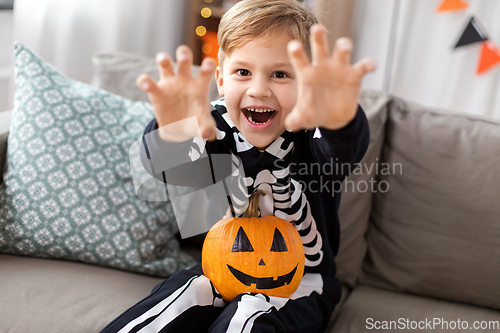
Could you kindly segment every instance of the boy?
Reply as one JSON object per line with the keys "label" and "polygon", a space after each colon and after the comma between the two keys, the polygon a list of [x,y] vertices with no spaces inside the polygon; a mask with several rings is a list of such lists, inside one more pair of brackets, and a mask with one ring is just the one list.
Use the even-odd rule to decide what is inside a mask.
{"label": "boy", "polygon": [[[157,131],[157,141],[144,140],[143,163],[146,169],[160,179],[168,179],[163,172],[153,172],[150,162],[162,151],[161,144],[182,145],[198,135],[207,140],[203,148],[209,154],[235,154],[243,163],[248,194],[262,188],[268,195],[260,198],[261,215],[277,215],[295,224],[303,242],[306,259],[305,273],[300,286],[290,299],[253,294],[243,294],[226,304],[208,279],[202,274],[201,265],[180,272],[156,287],[150,295],[109,324],[103,332],[321,332],[326,326],[334,308],[340,298],[340,286],[336,277],[334,258],[339,246],[339,225],[337,213],[341,192],[326,189],[320,185],[326,179],[339,183],[348,174],[321,174],[322,167],[300,173],[299,166],[316,164],[322,166],[347,163],[352,166],[361,160],[368,146],[369,134],[366,117],[357,104],[362,77],[375,67],[367,58],[354,65],[350,65],[351,43],[347,38],[336,41],[333,57],[329,56],[325,32],[309,9],[295,0],[242,0],[226,13],[219,26],[219,67],[209,58],[202,62],[200,75],[194,79],[191,75],[192,53],[186,46],[177,49],[178,75],[174,74],[171,58],[163,54],[158,57],[160,79],[157,83],[147,76],[140,76],[136,83],[148,94],[156,116],[146,129],[145,135]],[[225,99],[214,104],[215,110],[209,112],[207,93],[215,69],[219,93]],[[166,126],[195,115],[199,128],[192,126]]]}

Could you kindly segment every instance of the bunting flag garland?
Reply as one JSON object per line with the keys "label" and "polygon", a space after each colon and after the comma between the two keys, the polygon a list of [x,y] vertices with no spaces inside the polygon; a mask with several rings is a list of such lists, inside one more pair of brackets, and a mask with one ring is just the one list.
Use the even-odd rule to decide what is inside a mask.
{"label": "bunting flag garland", "polygon": [[462,10],[466,8],[468,8],[468,4],[462,0],[444,0],[436,11],[439,12],[454,10]]}
{"label": "bunting flag garland", "polygon": [[476,73],[479,75],[486,71],[492,67],[500,63],[500,49],[490,42],[487,41],[483,43],[482,42],[483,46],[481,52],[480,61]]}
{"label": "bunting flag garland", "polygon": [[[488,71],[494,67],[500,65],[500,49],[491,41],[489,39],[488,35],[476,18],[472,15],[471,15],[469,22],[455,46],[454,49],[467,45],[478,43],[482,44],[479,60],[476,71],[476,75],[481,75]],[[465,0],[443,0],[436,11],[439,13],[447,11],[460,10],[464,10],[469,7]]]}
{"label": "bunting flag garland", "polygon": [[456,45],[455,48],[462,46],[471,44],[488,40],[486,33],[477,22],[473,16],[469,22],[467,26]]}

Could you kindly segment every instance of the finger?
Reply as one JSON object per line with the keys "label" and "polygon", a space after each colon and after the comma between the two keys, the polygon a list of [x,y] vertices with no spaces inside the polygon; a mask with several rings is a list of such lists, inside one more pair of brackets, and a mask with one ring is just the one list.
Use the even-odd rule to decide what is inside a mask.
{"label": "finger", "polygon": [[208,57],[204,59],[203,60],[201,64],[199,76],[198,76],[200,81],[202,85],[208,89],[213,78],[216,66],[215,60],[211,58]]}
{"label": "finger", "polygon": [[326,31],[320,24],[316,24],[311,27],[310,32],[311,48],[311,52],[313,64],[323,59],[329,58],[328,44],[326,36]]}
{"label": "finger", "polygon": [[209,111],[205,111],[198,115],[197,120],[198,118],[201,134],[203,139],[211,140],[215,140],[216,136],[216,125],[215,121],[213,117]]}
{"label": "finger", "polygon": [[300,123],[300,118],[297,114],[296,116],[296,112],[292,111],[285,119],[284,124],[286,129],[290,131],[295,131],[299,128],[300,128],[301,121]]}
{"label": "finger", "polygon": [[292,65],[296,72],[311,64],[308,57],[301,42],[297,40],[292,40],[287,44],[288,55],[292,64]]}
{"label": "finger", "polygon": [[374,61],[372,59],[368,58],[363,58],[354,64],[353,67],[354,71],[358,74],[358,76],[362,77],[368,73],[373,71],[376,69],[376,65]]}
{"label": "finger", "polygon": [[188,78],[192,76],[191,71],[192,64],[193,60],[193,56],[192,52],[190,48],[184,45],[182,45],[177,48],[176,53],[176,57],[178,65],[178,75]]}
{"label": "finger", "polygon": [[172,60],[166,53],[162,52],[161,52],[157,54],[156,59],[158,65],[159,75],[160,75],[160,79],[162,79],[166,77],[175,75]]}
{"label": "finger", "polygon": [[315,127],[312,123],[311,125],[311,120],[309,116],[305,113],[304,112],[300,112],[298,109],[294,109],[285,119],[285,128],[291,131],[296,131],[302,129],[306,129],[313,128]]}
{"label": "finger", "polygon": [[352,51],[352,42],[349,38],[345,37],[342,37],[337,40],[334,46],[333,57],[336,60],[343,64],[348,65],[350,64],[350,62]]}
{"label": "finger", "polygon": [[156,82],[149,76],[145,74],[141,74],[136,80],[136,85],[142,90],[148,93],[149,94],[154,93],[154,92],[159,90],[159,89]]}

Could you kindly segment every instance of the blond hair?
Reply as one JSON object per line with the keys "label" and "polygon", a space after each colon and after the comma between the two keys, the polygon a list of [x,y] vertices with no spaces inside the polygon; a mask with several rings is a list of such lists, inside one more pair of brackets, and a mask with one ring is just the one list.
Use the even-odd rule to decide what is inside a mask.
{"label": "blond hair", "polygon": [[218,56],[220,65],[222,65],[225,55],[229,56],[235,48],[241,47],[252,39],[266,35],[273,37],[278,36],[283,33],[287,34],[292,38],[301,41],[310,58],[309,30],[313,24],[318,23],[318,20],[306,3],[295,0],[242,0],[225,13],[220,22],[218,32],[218,42],[220,47]]}

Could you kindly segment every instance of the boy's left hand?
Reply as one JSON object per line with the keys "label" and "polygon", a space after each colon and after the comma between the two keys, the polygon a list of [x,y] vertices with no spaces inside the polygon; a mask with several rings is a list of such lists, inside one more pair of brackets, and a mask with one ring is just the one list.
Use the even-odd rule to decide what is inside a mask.
{"label": "boy's left hand", "polygon": [[295,71],[298,83],[298,93],[296,105],[285,120],[285,127],[290,130],[311,129],[318,127],[334,130],[342,128],[355,118],[358,106],[358,98],[362,79],[367,73],[376,69],[373,61],[367,58],[361,60],[351,66],[352,41],[347,38],[341,38],[337,40],[334,47],[333,56],[329,56],[328,45],[324,28],[318,24],[311,27],[310,34],[312,59],[311,63],[301,43],[295,40],[288,43],[288,54]]}

